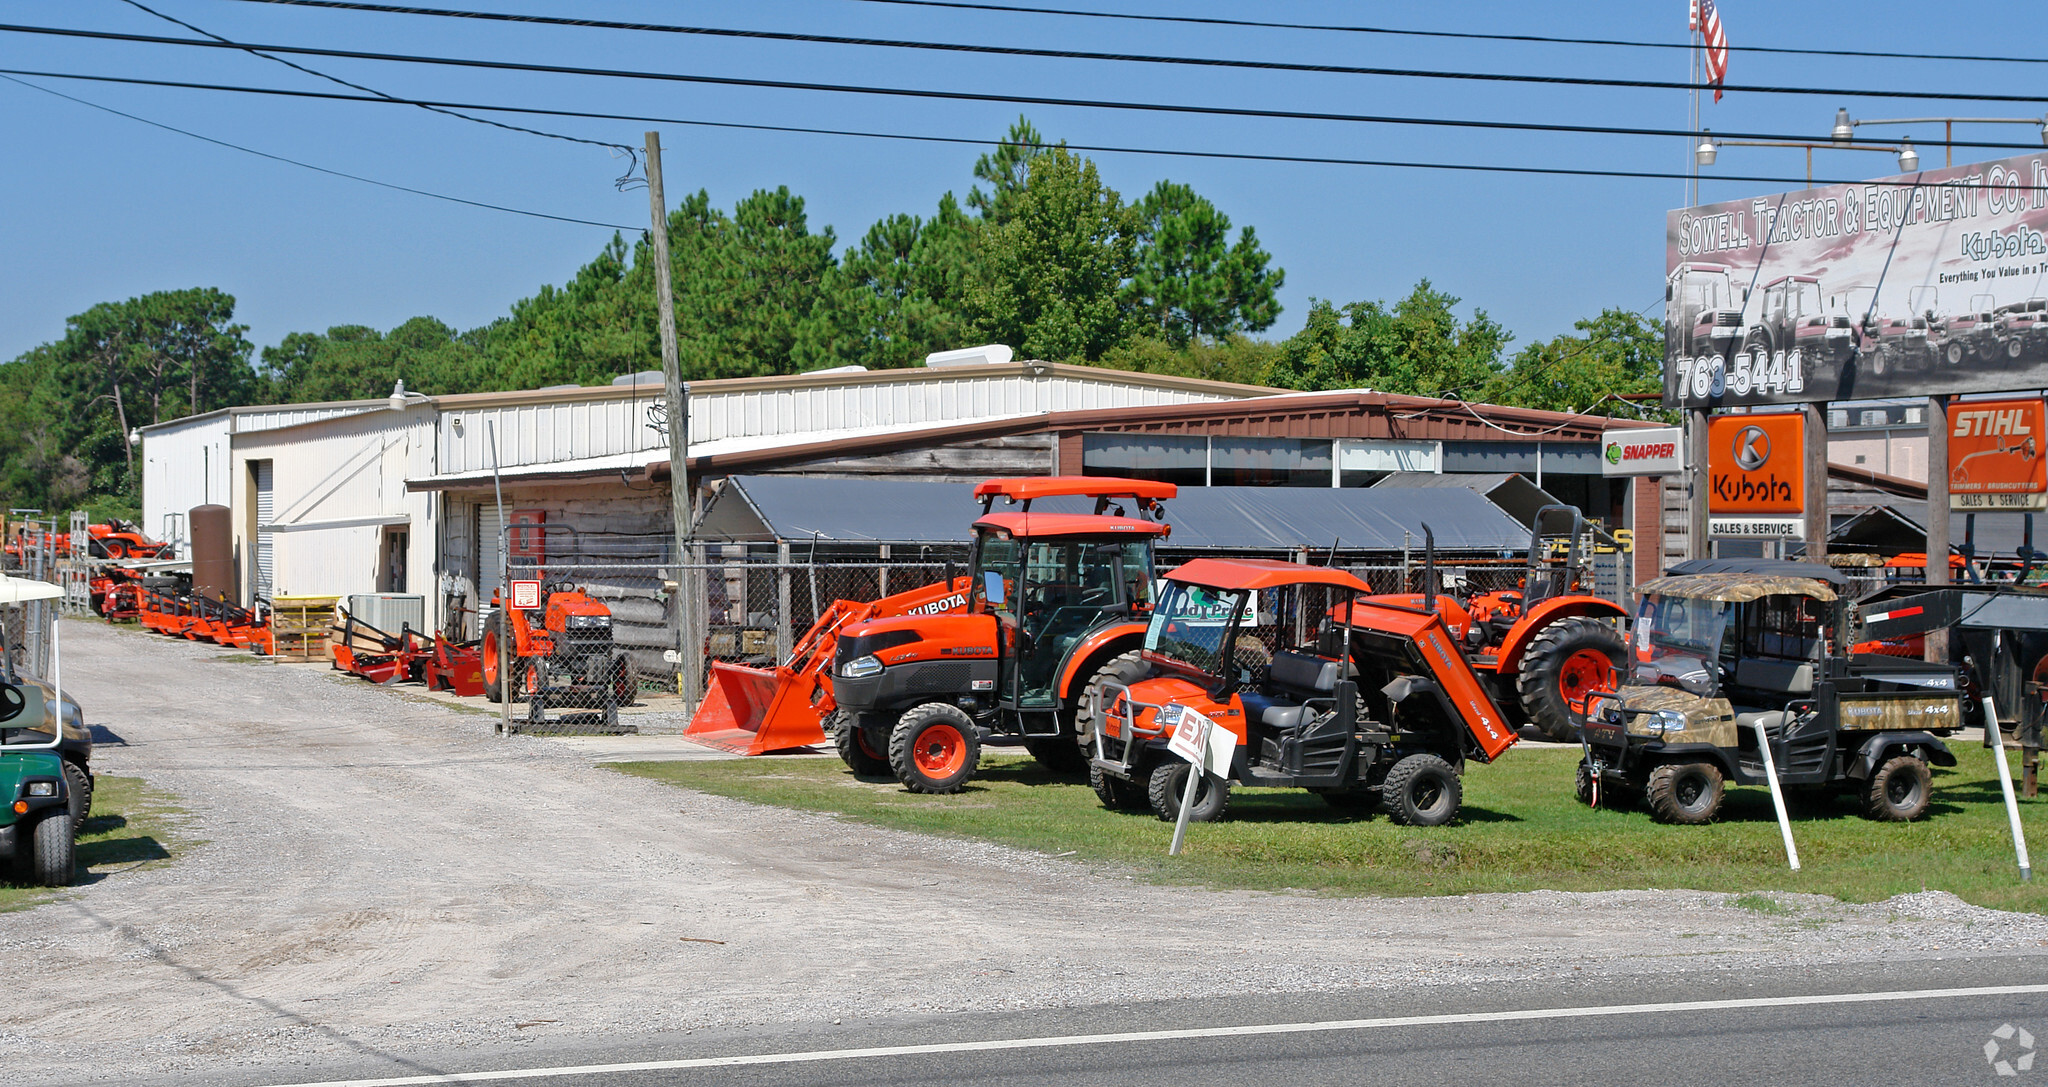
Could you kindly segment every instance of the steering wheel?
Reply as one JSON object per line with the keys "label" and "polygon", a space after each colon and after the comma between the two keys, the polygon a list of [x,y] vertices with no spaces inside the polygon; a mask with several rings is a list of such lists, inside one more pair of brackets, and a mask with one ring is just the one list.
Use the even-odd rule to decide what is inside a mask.
{"label": "steering wheel", "polygon": [[1108,587],[1097,587],[1084,591],[1079,600],[1080,606],[1104,606],[1111,602],[1113,593]]}
{"label": "steering wheel", "polygon": [[11,684],[0,684],[0,721],[10,720],[20,715],[26,707],[27,701],[21,687]]}

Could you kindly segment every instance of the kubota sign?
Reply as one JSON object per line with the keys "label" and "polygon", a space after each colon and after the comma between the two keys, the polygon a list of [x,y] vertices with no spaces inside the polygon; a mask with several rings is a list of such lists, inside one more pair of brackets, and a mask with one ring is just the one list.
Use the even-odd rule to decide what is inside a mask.
{"label": "kubota sign", "polygon": [[1709,423],[1709,512],[1713,514],[1801,514],[1804,510],[1804,419],[1800,414],[1717,415]]}
{"label": "kubota sign", "polygon": [[1682,429],[1675,427],[1609,431],[1602,438],[1602,471],[1605,476],[1666,475],[1681,473],[1684,468]]}
{"label": "kubota sign", "polygon": [[1947,420],[1951,508],[1959,510],[2048,510],[2048,459],[2042,445],[2044,425],[2048,425],[2048,414],[2041,399],[1993,401],[1967,401],[1951,404]]}

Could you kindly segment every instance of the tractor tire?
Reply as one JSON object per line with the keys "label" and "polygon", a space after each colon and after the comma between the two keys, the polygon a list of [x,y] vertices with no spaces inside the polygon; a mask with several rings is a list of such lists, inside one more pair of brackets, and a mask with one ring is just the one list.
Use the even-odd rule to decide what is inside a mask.
{"label": "tractor tire", "polygon": [[[501,673],[510,659],[506,657],[504,648],[510,640],[508,627],[501,612],[493,616],[483,633],[479,651],[481,668],[487,701],[496,703],[504,700],[507,684]],[[514,687],[518,677],[514,676]]]}
{"label": "tractor tire", "polygon": [[1704,825],[1717,815],[1724,796],[1724,778],[1719,768],[1707,762],[1687,762],[1660,765],[1650,772],[1645,791],[1645,798],[1653,816],[1659,822],[1684,825]]}
{"label": "tractor tire", "polygon": [[889,748],[889,761],[896,778],[911,792],[926,794],[957,794],[976,771],[980,752],[979,733],[966,711],[945,703],[926,703],[905,711],[892,732]]}
{"label": "tractor tire", "polygon": [[894,776],[886,750],[877,750],[850,714],[842,710],[835,710],[823,723],[825,731],[833,737],[834,745],[841,759],[858,778],[884,778]]}
{"label": "tractor tire", "polygon": [[1134,812],[1148,810],[1150,803],[1143,785],[1111,774],[1091,764],[1089,768],[1089,781],[1092,789],[1106,810],[1119,812]]}
{"label": "tractor tire", "polygon": [[128,557],[129,548],[127,542],[116,539],[112,539],[105,542],[104,548],[106,556],[109,560],[119,561],[124,560]]}
{"label": "tractor tire", "polygon": [[2005,352],[2008,359],[2013,360],[2017,360],[2023,355],[2023,345],[2021,341],[2017,339],[2007,341],[2005,345]]}
{"label": "tractor tire", "polygon": [[1076,742],[1085,759],[1093,757],[1096,729],[1095,708],[1099,691],[1105,681],[1128,685],[1148,677],[1151,669],[1140,660],[1138,652],[1131,652],[1112,658],[1096,671],[1084,688],[1074,714]]}
{"label": "tractor tire", "polygon": [[1553,741],[1575,742],[1584,717],[1586,695],[1594,690],[1616,688],[1618,674],[1627,664],[1627,644],[1622,635],[1606,622],[1587,616],[1574,616],[1552,623],[1534,635],[1523,654],[1516,683],[1518,700],[1529,721]]}
{"label": "tractor tire", "polygon": [[1879,821],[1908,822],[1922,817],[1928,808],[1931,797],[1931,773],[1926,762],[1917,756],[1900,755],[1889,758],[1872,773],[1860,795],[1864,817]]}
{"label": "tractor tire", "polygon": [[1088,767],[1088,756],[1069,735],[1038,737],[1024,740],[1023,746],[1044,769],[1057,776],[1074,777],[1084,773]]}
{"label": "tractor tire", "polygon": [[69,808],[74,827],[82,827],[90,813],[94,786],[93,777],[86,768],[67,760],[63,764],[63,772],[69,800]]}
{"label": "tractor tire", "polygon": [[1392,822],[1402,826],[1419,827],[1441,826],[1455,818],[1462,800],[1462,784],[1455,770],[1441,757],[1431,754],[1414,754],[1401,759],[1389,771],[1381,787],[1381,804]]}
{"label": "tractor tire", "polygon": [[27,849],[29,857],[26,873],[30,884],[48,887],[68,886],[75,878],[75,826],[68,811],[52,811],[45,814],[30,827],[22,827],[22,837],[18,840],[17,849]]}
{"label": "tractor tire", "polygon": [[[1146,790],[1150,806],[1160,820],[1168,822],[1178,822],[1182,800],[1192,766],[1175,758],[1169,758],[1156,765],[1147,779]],[[1229,804],[1230,784],[1204,772],[1189,814],[1189,822],[1215,822],[1221,820]]]}
{"label": "tractor tire", "polygon": [[1964,357],[1963,347],[1957,342],[1946,345],[1944,354],[1947,361],[1950,365],[1960,365]]}

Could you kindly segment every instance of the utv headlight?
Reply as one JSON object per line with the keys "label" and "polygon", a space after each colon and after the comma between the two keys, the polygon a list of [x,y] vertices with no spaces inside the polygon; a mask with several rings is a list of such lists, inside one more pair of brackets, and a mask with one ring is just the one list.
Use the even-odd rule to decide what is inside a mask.
{"label": "utv headlight", "polygon": [[56,793],[56,784],[52,781],[38,781],[27,783],[27,795],[33,797],[54,797]]}
{"label": "utv headlight", "polygon": [[1686,727],[1686,717],[1680,712],[1669,710],[1660,710],[1649,716],[1647,726],[1650,731],[1660,733],[1683,731]]}
{"label": "utv headlight", "polygon": [[874,655],[865,655],[847,662],[840,671],[841,676],[847,678],[867,678],[880,674],[884,669],[882,662]]}
{"label": "utv headlight", "polygon": [[607,615],[571,615],[566,618],[566,629],[573,630],[607,629],[611,624],[611,617]]}

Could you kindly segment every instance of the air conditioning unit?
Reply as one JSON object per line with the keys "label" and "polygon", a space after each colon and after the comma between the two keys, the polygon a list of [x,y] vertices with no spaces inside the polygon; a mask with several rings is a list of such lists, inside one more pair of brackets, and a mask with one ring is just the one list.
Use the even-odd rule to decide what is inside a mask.
{"label": "air conditioning unit", "polygon": [[373,594],[353,594],[347,597],[346,606],[348,614],[363,624],[385,633],[396,636],[406,629],[427,633],[423,595],[377,593]]}
{"label": "air conditioning unit", "polygon": [[1860,425],[1874,427],[1887,425],[1888,415],[1884,409],[1869,409],[1861,411],[1860,418]]}

